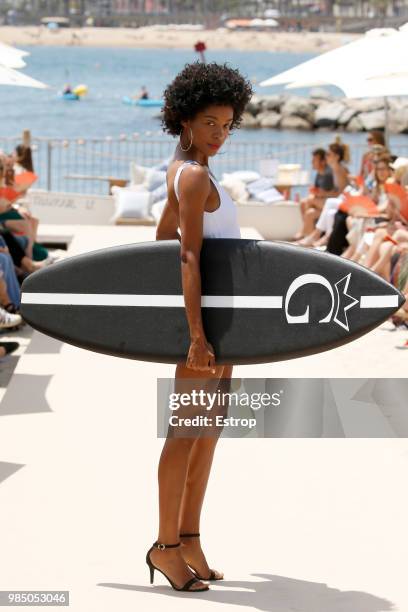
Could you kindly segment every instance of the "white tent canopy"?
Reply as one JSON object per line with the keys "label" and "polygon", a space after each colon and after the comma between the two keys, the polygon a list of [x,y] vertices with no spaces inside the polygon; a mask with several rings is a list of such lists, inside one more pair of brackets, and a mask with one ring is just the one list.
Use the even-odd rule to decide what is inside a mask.
{"label": "white tent canopy", "polygon": [[[387,79],[392,75],[402,75],[407,72],[408,42],[408,28],[404,25],[400,30],[388,29],[377,29],[371,30],[358,40],[328,52],[261,82],[260,86],[267,86],[287,84],[287,89],[331,84],[340,87],[348,97],[365,97],[361,81],[381,77]],[[396,94],[388,94],[382,93],[379,95],[402,95],[395,82]],[[373,90],[374,85],[367,85],[367,91]],[[406,85],[406,94],[408,94],[408,79]],[[356,92],[360,92],[358,96],[354,96]]]}
{"label": "white tent canopy", "polygon": [[22,58],[27,56],[30,54],[25,51],[17,49],[6,44],[0,43],[0,65],[5,66],[11,68],[23,68],[26,64]]}
{"label": "white tent canopy", "polygon": [[388,105],[387,98],[391,96],[408,96],[408,70],[407,66],[408,48],[408,23],[397,30],[387,28],[370,30],[364,36],[353,42],[328,52],[281,73],[260,83],[261,86],[266,86],[286,84],[287,89],[301,88],[324,85],[334,85],[340,88],[348,98],[384,97],[385,103],[385,135],[388,143]]}
{"label": "white tent canopy", "polygon": [[9,85],[31,87],[42,89],[48,88],[47,85],[20,72],[0,65],[0,85]]}

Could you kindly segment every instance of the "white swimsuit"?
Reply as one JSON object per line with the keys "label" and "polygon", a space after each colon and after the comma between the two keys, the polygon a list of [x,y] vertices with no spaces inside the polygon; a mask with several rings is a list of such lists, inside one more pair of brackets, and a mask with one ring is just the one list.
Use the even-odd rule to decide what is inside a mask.
{"label": "white swimsuit", "polygon": [[[237,212],[236,207],[232,199],[228,193],[216,180],[210,173],[210,178],[214,184],[218,192],[220,200],[220,205],[215,211],[209,212],[204,210],[203,221],[203,238],[241,238],[240,229],[237,218]],[[186,160],[177,170],[174,181],[174,188],[177,199],[179,200],[179,193],[178,188],[179,178],[183,169],[189,164],[195,164],[202,165],[193,160]]]}

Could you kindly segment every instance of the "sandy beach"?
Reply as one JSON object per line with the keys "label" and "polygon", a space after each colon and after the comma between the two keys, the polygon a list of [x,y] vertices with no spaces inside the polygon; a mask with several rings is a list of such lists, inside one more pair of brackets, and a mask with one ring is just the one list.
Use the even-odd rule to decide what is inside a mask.
{"label": "sandy beach", "polygon": [[302,32],[298,33],[278,32],[249,32],[245,31],[235,32],[222,28],[216,30],[184,31],[169,28],[165,29],[153,26],[135,29],[127,28],[63,28],[57,31],[51,31],[42,26],[19,27],[3,26],[0,30],[0,41],[15,46],[29,46],[33,45],[52,46],[120,47],[143,48],[191,48],[199,40],[205,41],[208,49],[227,49],[286,52],[300,53],[304,52],[317,53],[326,51],[339,46],[354,39],[357,35],[338,33],[320,33]]}

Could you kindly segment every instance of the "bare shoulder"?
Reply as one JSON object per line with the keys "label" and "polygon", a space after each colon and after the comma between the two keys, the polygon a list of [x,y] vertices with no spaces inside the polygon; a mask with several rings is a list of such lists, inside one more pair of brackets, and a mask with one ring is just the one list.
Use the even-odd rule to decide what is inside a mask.
{"label": "bare shoulder", "polygon": [[[180,193],[191,188],[198,188],[207,186],[210,187],[210,181],[207,169],[200,164],[188,164],[184,166],[179,179],[179,187]],[[168,176],[171,185],[173,182],[178,169],[183,165],[183,160],[175,160],[169,165],[168,172]]]}

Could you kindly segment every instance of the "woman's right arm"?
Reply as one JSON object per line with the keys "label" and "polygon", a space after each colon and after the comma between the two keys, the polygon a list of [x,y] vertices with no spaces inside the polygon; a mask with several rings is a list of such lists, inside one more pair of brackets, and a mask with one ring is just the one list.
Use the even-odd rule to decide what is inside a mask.
{"label": "woman's right arm", "polygon": [[192,166],[185,169],[180,177],[179,186],[180,193],[179,200],[179,210],[181,241],[181,274],[184,299],[191,340],[189,352],[187,357],[186,366],[190,368],[203,371],[210,370],[214,372],[215,366],[215,358],[213,348],[207,340],[203,326],[201,310],[201,286],[200,255],[203,237],[203,220],[205,203],[210,193],[210,181],[207,171],[200,166]]}

